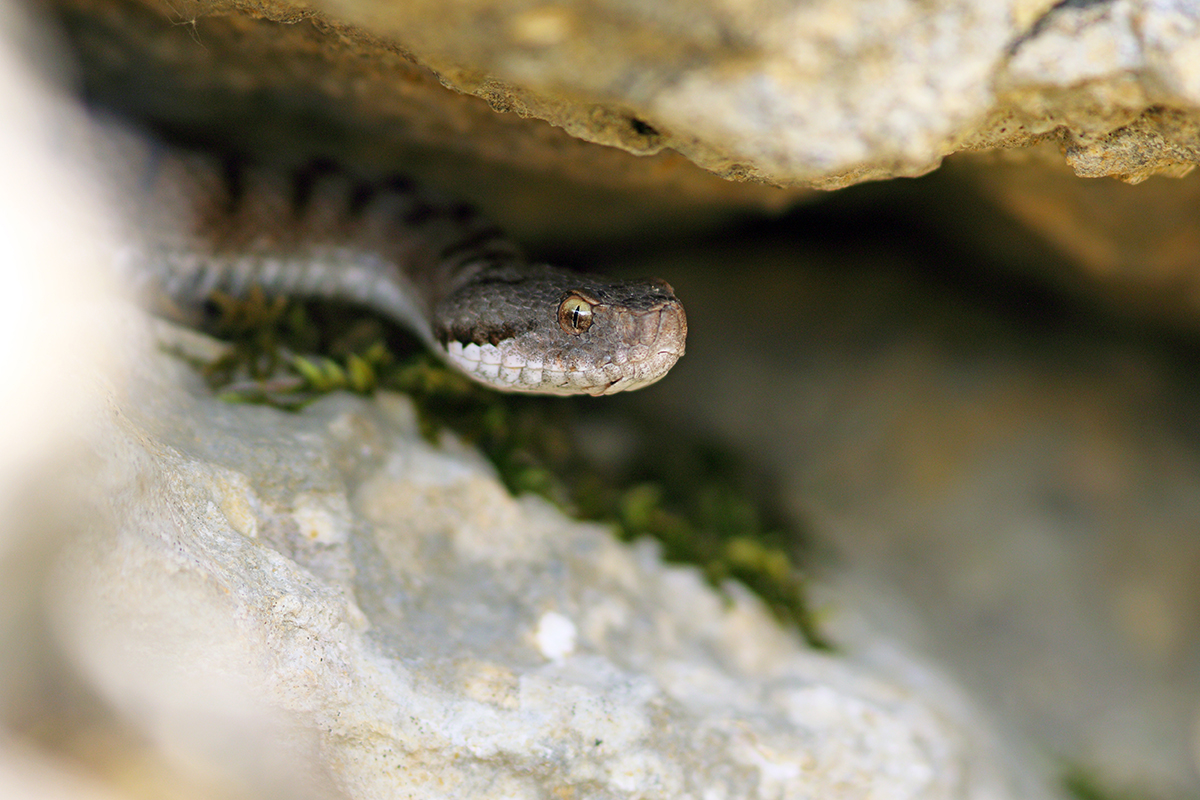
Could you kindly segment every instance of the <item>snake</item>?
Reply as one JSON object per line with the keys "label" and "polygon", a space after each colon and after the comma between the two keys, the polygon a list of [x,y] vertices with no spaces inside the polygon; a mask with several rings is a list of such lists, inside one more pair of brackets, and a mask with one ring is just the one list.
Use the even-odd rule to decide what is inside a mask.
{"label": "snake", "polygon": [[321,162],[287,168],[151,143],[132,147],[127,136],[108,158],[121,161],[127,217],[137,222],[132,243],[123,249],[120,261],[138,291],[167,299],[174,308],[199,305],[218,292],[244,298],[256,288],[269,296],[316,298],[356,303],[406,327],[463,374],[496,390],[557,395],[604,395],[646,387],[661,379],[685,352],[687,318],[669,283],[659,279],[619,280],[567,270],[529,260],[501,230],[471,206],[403,179],[367,180]]}

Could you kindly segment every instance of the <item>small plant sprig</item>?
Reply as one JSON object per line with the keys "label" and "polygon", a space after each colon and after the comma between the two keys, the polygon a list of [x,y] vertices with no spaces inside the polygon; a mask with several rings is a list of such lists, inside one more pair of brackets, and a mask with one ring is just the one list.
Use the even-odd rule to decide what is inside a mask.
{"label": "small plant sprig", "polygon": [[[231,342],[231,347],[225,356],[205,366],[204,373],[219,397],[230,402],[261,403],[292,410],[299,409],[326,393],[343,389],[366,395],[377,388],[380,373],[395,361],[380,332],[366,345],[361,332],[352,340],[328,340],[304,303],[288,303],[284,298],[269,298],[255,287],[244,299],[217,292],[211,298],[213,312],[208,326],[213,335]],[[301,354],[322,349],[330,355]]]}

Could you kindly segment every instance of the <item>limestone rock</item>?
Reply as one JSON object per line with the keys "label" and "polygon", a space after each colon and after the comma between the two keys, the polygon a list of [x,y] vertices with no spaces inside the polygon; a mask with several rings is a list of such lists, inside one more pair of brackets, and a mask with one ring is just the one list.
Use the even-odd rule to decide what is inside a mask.
{"label": "limestone rock", "polygon": [[[111,475],[93,524],[65,548],[53,590],[60,637],[87,680],[135,726],[170,751],[182,751],[243,777],[271,765],[288,765],[259,786],[289,796],[326,796],[336,788],[350,797],[549,797],[562,792],[601,797],[849,797],[918,798],[1029,797],[1024,780],[1007,771],[985,732],[942,703],[844,659],[813,653],[775,624],[756,599],[732,584],[724,601],[693,569],[664,566],[652,545],[620,545],[605,528],[571,522],[541,500],[512,498],[478,457],[449,439],[436,446],[422,441],[406,398],[331,396],[297,414],[225,403],[208,395],[187,366],[159,352],[140,350],[128,386],[96,441],[95,457]],[[130,310],[126,352],[137,352],[138,314]]]}
{"label": "limestone rock", "polygon": [[1193,111],[1200,105],[1200,9],[1188,2],[1148,3],[1131,0],[1113,0],[1109,2],[1083,4],[1065,3],[1051,11],[1015,49],[997,84],[1026,131],[1054,130],[1075,173],[1083,177],[1115,176],[1135,183],[1152,174],[1182,175],[1192,170],[1200,157],[1197,133],[1200,122]]}
{"label": "limestone rock", "polygon": [[[576,137],[646,155],[672,150],[720,176],[785,185],[841,186],[866,180],[922,174],[955,151],[1024,146],[1047,138],[1058,142],[1078,175],[1114,175],[1133,182],[1155,173],[1182,174],[1196,164],[1196,111],[1200,94],[1200,17],[1192,3],[1133,0],[1054,4],[1048,0],[942,0],[919,4],[880,0],[805,2],[754,0],[739,3],[507,2],[471,0],[392,3],[375,0],[319,0],[310,5],[232,0],[189,0],[175,4],[176,22],[196,33],[208,15],[234,15],[219,36],[240,39],[259,16],[286,24],[273,27],[278,52],[291,52],[299,64],[313,54],[287,27],[316,25],[331,74],[290,78],[292,89],[344,97],[365,70],[378,72],[383,105],[405,94],[411,68],[396,68],[401,53],[412,57],[450,87],[483,98],[495,109],[546,120]],[[78,22],[86,60],[112,62],[115,53],[95,48],[94,28],[107,26],[127,52],[151,49],[163,63],[183,50],[160,20],[157,31],[132,21],[147,13],[136,1],[101,9],[88,0],[57,0]],[[251,57],[230,93],[243,95],[269,85],[275,64]],[[367,64],[354,60],[355,49],[367,53]],[[487,151],[486,137],[477,137],[475,146]]]}

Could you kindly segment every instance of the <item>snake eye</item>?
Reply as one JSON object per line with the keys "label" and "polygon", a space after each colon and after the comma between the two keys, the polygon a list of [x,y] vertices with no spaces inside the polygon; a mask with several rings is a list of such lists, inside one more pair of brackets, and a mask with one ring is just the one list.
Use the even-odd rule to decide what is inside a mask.
{"label": "snake eye", "polygon": [[578,294],[570,293],[561,303],[558,309],[558,322],[563,331],[569,334],[580,334],[587,330],[592,322],[592,310],[593,304]]}

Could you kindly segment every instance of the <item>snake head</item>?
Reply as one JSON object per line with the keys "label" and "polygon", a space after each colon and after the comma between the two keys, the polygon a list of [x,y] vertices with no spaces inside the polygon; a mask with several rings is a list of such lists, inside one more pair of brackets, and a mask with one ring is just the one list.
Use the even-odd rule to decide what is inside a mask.
{"label": "snake head", "polygon": [[550,394],[610,394],[644,387],[661,379],[684,353],[687,328],[685,312],[668,283],[660,280],[614,281],[543,266],[527,266],[521,269],[507,267],[483,271],[441,300],[435,307],[434,333],[449,360],[472,377],[498,390]]}

